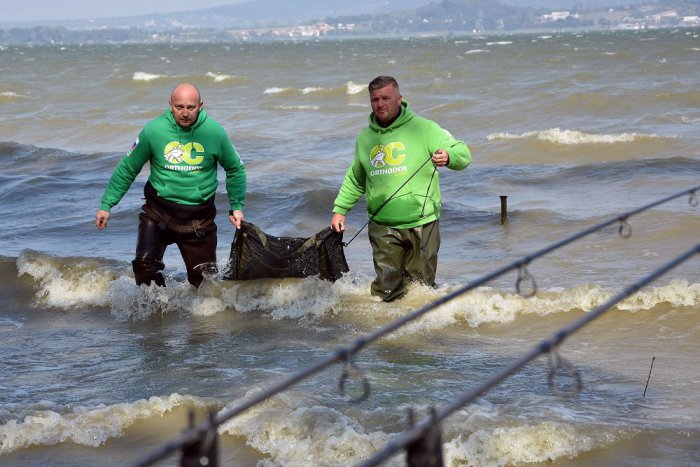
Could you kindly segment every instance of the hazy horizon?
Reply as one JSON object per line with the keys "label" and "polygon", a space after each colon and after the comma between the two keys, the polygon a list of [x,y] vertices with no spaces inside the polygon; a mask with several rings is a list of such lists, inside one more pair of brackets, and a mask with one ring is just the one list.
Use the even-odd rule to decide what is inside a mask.
{"label": "hazy horizon", "polygon": [[[51,2],[46,2],[42,0],[25,0],[21,2],[14,0],[0,0],[1,22],[6,23],[40,22],[45,21],[63,21],[135,16],[159,13],[171,13],[183,11],[204,9],[212,7],[246,2],[252,0],[199,0],[196,4],[185,0],[158,0],[146,2],[139,0],[123,0],[118,3],[104,3],[91,0],[66,0]],[[581,3],[581,0],[500,0],[503,4],[525,7],[570,8]],[[588,0],[583,3],[592,6],[611,6],[627,3],[640,3],[641,0]],[[431,0],[426,0],[425,4],[429,4]],[[286,3],[286,0],[279,0]]]}

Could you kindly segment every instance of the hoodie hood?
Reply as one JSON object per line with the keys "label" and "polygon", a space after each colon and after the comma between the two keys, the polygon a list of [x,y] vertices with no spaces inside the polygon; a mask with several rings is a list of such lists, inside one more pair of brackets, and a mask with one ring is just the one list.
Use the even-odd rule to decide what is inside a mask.
{"label": "hoodie hood", "polygon": [[383,127],[377,123],[377,121],[374,112],[371,113],[369,117],[369,126],[373,131],[378,132],[383,132],[400,127],[414,118],[416,114],[411,110],[410,111],[408,101],[402,99],[400,112],[396,119],[387,127]]}

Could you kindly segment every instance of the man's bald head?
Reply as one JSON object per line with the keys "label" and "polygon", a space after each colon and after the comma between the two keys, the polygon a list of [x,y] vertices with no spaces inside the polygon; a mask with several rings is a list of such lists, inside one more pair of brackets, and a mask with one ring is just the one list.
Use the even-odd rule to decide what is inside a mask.
{"label": "man's bald head", "polygon": [[200,93],[197,87],[190,83],[181,83],[174,87],[171,93],[170,102],[171,110],[176,121],[182,128],[189,128],[196,122],[199,114],[203,106]]}
{"label": "man's bald head", "polygon": [[185,95],[190,96],[194,94],[198,103],[202,102],[201,99],[201,95],[199,89],[193,84],[186,82],[182,82],[184,83],[180,83],[174,87],[171,93],[171,102],[175,96],[180,96]]}

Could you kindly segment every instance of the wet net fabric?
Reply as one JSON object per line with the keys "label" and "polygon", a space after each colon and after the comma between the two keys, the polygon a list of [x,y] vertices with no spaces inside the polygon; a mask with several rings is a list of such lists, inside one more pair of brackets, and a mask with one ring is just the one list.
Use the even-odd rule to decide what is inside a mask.
{"label": "wet net fabric", "polygon": [[335,232],[329,227],[308,238],[294,237],[277,237],[266,234],[253,224],[244,221],[233,239],[227,268],[222,277],[227,280],[245,280],[267,278],[277,278],[318,276],[324,280],[335,281],[349,270],[343,250],[342,233]]}

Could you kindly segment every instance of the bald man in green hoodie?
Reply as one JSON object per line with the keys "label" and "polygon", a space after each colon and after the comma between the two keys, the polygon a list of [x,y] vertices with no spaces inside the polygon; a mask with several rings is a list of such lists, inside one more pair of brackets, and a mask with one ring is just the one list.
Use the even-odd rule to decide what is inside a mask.
{"label": "bald man in green hoodie", "polygon": [[229,220],[237,229],[241,226],[246,189],[246,173],[243,163],[222,126],[206,114],[198,88],[191,83],[180,83],[172,90],[168,110],[145,125],[129,152],[121,160],[114,171],[106,188],[96,215],[96,225],[99,230],[106,228],[112,208],[122,199],[147,161],[150,165],[150,174],[144,189],[145,203],[140,214],[136,254],[132,264],[137,285],[154,283],[165,287],[163,257],[167,246],[175,243],[178,247],[186,265],[188,281],[197,288],[203,280],[203,272],[216,264],[217,227],[214,221],[216,213],[214,201],[217,185],[217,169],[220,164],[226,173],[226,188],[230,205]]}
{"label": "bald man in green hoodie", "polygon": [[368,233],[373,252],[374,269],[377,275],[371,286],[371,293],[385,301],[390,301],[405,295],[408,281],[417,281],[434,287],[440,242],[439,223],[441,202],[438,167],[446,167],[453,170],[463,170],[471,163],[471,153],[466,144],[456,139],[436,123],[418,116],[409,109],[407,102],[402,99],[397,81],[391,76],[378,76],[368,86],[372,110],[368,126],[357,136],[354,157],[334,202],[331,228],[337,232],[345,231],[347,214],[364,194],[370,220]]}

